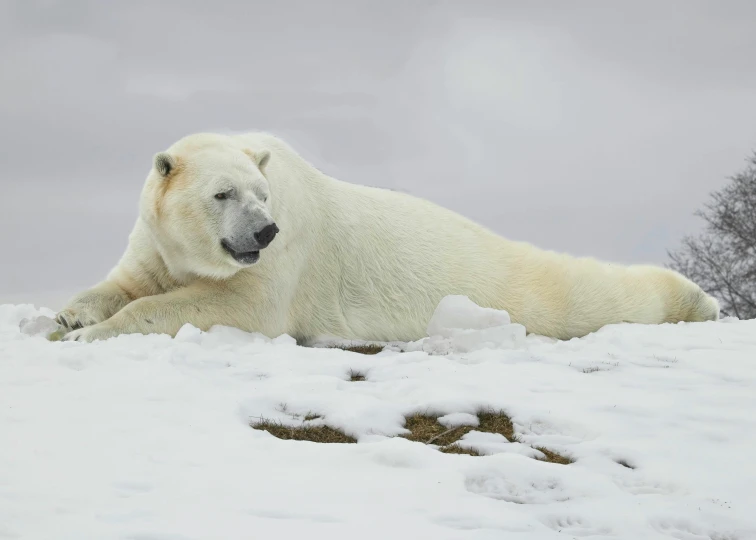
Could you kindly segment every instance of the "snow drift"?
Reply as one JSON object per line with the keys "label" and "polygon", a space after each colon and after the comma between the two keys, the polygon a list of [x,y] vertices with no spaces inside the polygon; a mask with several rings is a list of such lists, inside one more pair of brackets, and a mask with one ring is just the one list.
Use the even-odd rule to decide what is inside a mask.
{"label": "snow drift", "polygon": [[[129,335],[91,344],[47,341],[53,312],[28,305],[0,305],[0,538],[176,540],[258,538],[403,539],[530,539],[589,538],[743,540],[756,537],[755,509],[756,391],[756,322],[730,319],[707,323],[650,326],[617,325],[569,342],[530,337],[503,312],[481,309],[462,297],[448,297],[429,323],[429,337],[414,344],[392,344],[374,357],[321,347],[302,348],[286,335],[272,339],[218,326],[205,333],[186,325],[175,339],[162,335]],[[483,456],[449,455],[400,437],[407,415],[430,410],[447,426],[476,424],[474,413],[483,406],[504,409],[512,419],[520,444],[472,429],[463,440]],[[307,413],[357,439],[357,444],[324,444],[281,440],[248,426],[258,417],[297,425]],[[544,445],[575,459],[566,466],[534,460],[526,449]],[[365,373],[365,382],[350,382],[350,369]]]}

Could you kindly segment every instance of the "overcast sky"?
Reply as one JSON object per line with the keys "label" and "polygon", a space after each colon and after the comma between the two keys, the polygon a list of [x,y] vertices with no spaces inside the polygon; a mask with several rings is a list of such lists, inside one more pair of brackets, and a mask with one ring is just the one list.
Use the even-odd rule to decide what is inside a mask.
{"label": "overcast sky", "polygon": [[0,0],[0,283],[0,302],[32,302],[57,308],[66,296],[101,280],[122,253],[137,212],[137,198],[154,154],[190,132],[268,130],[285,138],[318,168],[342,180],[403,190],[447,206],[513,239],[530,241],[542,247],[621,262],[666,262],[666,250],[701,225],[692,213],[756,151],[756,1],[552,1],[306,0],[185,2],[133,1],[128,2]]}

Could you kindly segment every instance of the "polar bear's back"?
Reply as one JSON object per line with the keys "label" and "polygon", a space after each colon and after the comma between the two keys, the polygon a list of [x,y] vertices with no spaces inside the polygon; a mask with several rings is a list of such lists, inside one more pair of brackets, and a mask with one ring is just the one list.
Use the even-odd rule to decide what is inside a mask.
{"label": "polar bear's back", "polygon": [[416,339],[424,335],[427,323],[439,301],[448,294],[464,294],[480,304],[505,303],[509,291],[505,286],[505,260],[511,257],[511,252],[501,248],[506,241],[463,217],[426,201],[401,193],[334,181],[327,191],[327,221],[321,225],[328,233],[327,258],[321,253],[313,256],[302,279],[321,284],[334,278],[337,282],[335,288],[344,322],[351,335],[368,335],[377,340]]}
{"label": "polar bear's back", "polygon": [[651,266],[610,264],[592,258],[572,256],[540,249],[527,243],[511,241],[452,211],[407,194],[338,182],[330,202],[334,206],[332,232],[338,231],[337,253],[341,310],[355,335],[373,335],[372,339],[417,339],[425,334],[427,323],[439,301],[446,295],[462,293],[481,306],[507,310],[514,322],[524,324],[529,332],[568,338],[588,334],[607,324],[627,322],[648,324],[716,319],[718,308],[715,301],[694,284],[672,270]]}
{"label": "polar bear's back", "polygon": [[564,338],[584,335],[612,323],[630,322],[650,324],[683,320],[711,320],[718,308],[697,286],[673,271],[657,267],[612,265],[590,258],[578,258],[537,248],[527,243],[508,240],[469,219],[429,201],[403,193],[340,181],[319,172],[279,139],[259,133],[248,140],[274,149],[282,160],[271,159],[269,168],[273,176],[278,176],[280,192],[288,207],[286,228],[297,232],[296,244],[304,255],[296,272],[297,288],[290,311],[294,334],[311,337],[328,332],[342,337],[386,341],[419,339],[425,335],[426,326],[440,300],[447,295],[465,295],[479,305],[508,311],[513,321],[525,325],[529,332]]}

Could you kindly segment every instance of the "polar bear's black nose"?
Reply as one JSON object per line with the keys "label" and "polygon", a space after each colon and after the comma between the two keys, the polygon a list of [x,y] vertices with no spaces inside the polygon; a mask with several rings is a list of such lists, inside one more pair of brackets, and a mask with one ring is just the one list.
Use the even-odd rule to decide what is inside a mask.
{"label": "polar bear's black nose", "polygon": [[254,237],[260,246],[262,248],[266,247],[272,242],[279,230],[276,224],[273,223],[266,226],[258,232],[254,233]]}

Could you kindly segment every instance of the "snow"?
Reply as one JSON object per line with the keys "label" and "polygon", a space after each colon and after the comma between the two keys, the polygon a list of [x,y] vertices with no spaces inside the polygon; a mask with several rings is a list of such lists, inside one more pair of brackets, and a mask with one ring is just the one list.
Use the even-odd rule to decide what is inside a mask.
{"label": "snow", "polygon": [[[67,539],[173,540],[277,538],[380,539],[613,539],[744,540],[756,538],[756,320],[651,326],[614,325],[581,339],[560,342],[521,334],[504,313],[486,311],[452,296],[440,308],[430,326],[432,336],[414,344],[396,344],[373,356],[320,347],[303,348],[287,335],[272,339],[218,326],[205,333],[187,324],[176,337],[129,335],[90,344],[46,340],[54,312],[29,305],[0,305],[0,539]],[[457,444],[479,450],[481,456],[443,454],[433,446],[401,439],[405,416],[418,412],[439,414],[443,426],[475,425],[479,408],[505,409],[513,421],[519,442],[473,429]],[[263,418],[294,425],[330,425],[356,437],[358,444],[327,444],[281,440],[248,424]],[[536,447],[544,447],[576,459],[570,466],[543,462]],[[366,381],[350,382],[350,370],[365,374]]]}
{"label": "snow", "polygon": [[453,428],[453,427],[470,425],[471,426],[478,426],[480,422],[477,416],[469,413],[451,413],[440,417],[437,419],[439,423],[448,428]]}
{"label": "snow", "polygon": [[466,296],[450,295],[441,300],[429,323],[427,331],[429,336],[422,345],[424,351],[442,353],[465,353],[483,349],[514,348],[522,345],[526,337],[526,330],[524,326],[512,323],[509,314],[505,311],[479,307]]}
{"label": "snow", "polygon": [[50,336],[57,331],[64,331],[62,326],[55,322],[52,316],[46,315],[38,315],[30,318],[24,317],[19,323],[19,328],[22,333],[30,336],[34,336],[38,335],[47,337]]}

